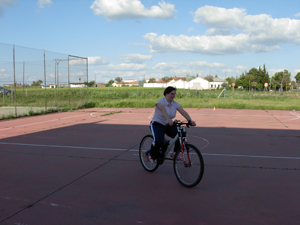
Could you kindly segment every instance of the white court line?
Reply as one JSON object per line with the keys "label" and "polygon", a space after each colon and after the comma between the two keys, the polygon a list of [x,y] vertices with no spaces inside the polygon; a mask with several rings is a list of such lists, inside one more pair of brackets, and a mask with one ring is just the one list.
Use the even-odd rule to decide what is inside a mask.
{"label": "white court line", "polygon": [[[49,145],[30,144],[18,143],[14,143],[0,142],[0,144],[11,145],[27,146],[40,147],[66,148],[75,149],[85,149],[96,150],[115,151],[127,151],[128,149],[119,149],[107,148],[87,147],[69,146]],[[278,159],[293,159],[300,160],[300,157],[284,157],[272,156],[268,156],[248,155],[242,155],[224,154],[204,153],[202,153],[202,155],[213,156],[217,156],[236,157],[240,157],[259,158]],[[137,152],[140,150],[134,149],[130,149],[128,150],[132,152]]]}
{"label": "white court line", "polygon": [[90,147],[86,147],[70,146],[53,145],[48,145],[32,144],[18,143],[14,143],[0,142],[0,144],[11,145],[29,146],[38,147],[44,147],[61,148],[65,148],[78,149],[82,149],[99,150],[104,150],[121,151],[125,151],[128,149],[120,149],[104,148]]}
{"label": "white court line", "polygon": [[[32,200],[24,199],[15,198],[4,196],[0,196],[0,198],[8,200],[20,201],[27,202],[32,202]],[[71,208],[73,207],[58,204],[54,203],[42,202],[40,203],[48,205],[55,207]]]}
{"label": "white court line", "polygon": [[14,128],[18,128],[28,126],[39,124],[50,122],[57,121],[57,120],[66,119],[70,118],[83,116],[87,114],[83,114],[81,115],[80,115],[68,117],[61,118],[57,119],[51,120],[40,122],[29,124],[18,126],[11,127],[3,129],[0,129],[0,131],[5,130],[11,129]]}
{"label": "white court line", "polygon": [[202,155],[215,156],[237,157],[245,157],[256,158],[260,158],[277,159],[293,159],[300,160],[300,157],[286,157],[270,156],[265,156],[249,155],[238,155],[224,154],[220,154],[206,153],[202,153]]}
{"label": "white court line", "polygon": [[299,114],[293,112],[289,112],[293,115],[297,117],[289,120],[293,120],[300,119],[300,114]]}
{"label": "white court line", "polygon": [[186,135],[189,137],[193,137],[198,138],[203,140],[207,143],[206,146],[201,147],[200,149],[202,149],[206,147],[210,144],[208,140],[204,138],[192,135],[188,135],[190,134]]}

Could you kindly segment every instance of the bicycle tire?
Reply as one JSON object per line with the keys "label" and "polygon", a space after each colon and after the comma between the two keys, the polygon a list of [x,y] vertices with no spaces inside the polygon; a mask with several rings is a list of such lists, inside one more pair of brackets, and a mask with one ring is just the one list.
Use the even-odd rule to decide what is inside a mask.
{"label": "bicycle tire", "polygon": [[191,188],[192,187],[196,186],[201,180],[203,176],[204,172],[204,161],[202,156],[199,150],[194,146],[190,144],[186,144],[186,148],[183,153],[185,159],[188,163],[188,158],[187,153],[189,153],[189,156],[191,161],[191,165],[189,166],[185,166],[184,163],[183,156],[181,160],[178,160],[178,156],[182,154],[181,151],[177,151],[174,158],[173,164],[175,175],[177,179],[183,186]]}
{"label": "bicycle tire", "polygon": [[139,148],[139,155],[140,161],[145,170],[146,170],[149,172],[154,172],[159,166],[159,165],[156,159],[152,164],[148,159],[146,155],[146,152],[151,149],[151,145],[153,141],[154,140],[152,135],[145,135],[141,141]]}

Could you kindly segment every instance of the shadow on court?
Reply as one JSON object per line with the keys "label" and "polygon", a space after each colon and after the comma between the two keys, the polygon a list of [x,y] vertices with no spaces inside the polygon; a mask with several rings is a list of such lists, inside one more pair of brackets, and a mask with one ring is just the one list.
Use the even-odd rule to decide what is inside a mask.
{"label": "shadow on court", "polygon": [[171,161],[167,161],[154,173],[145,172],[139,161],[138,154],[139,143],[143,136],[150,133],[149,126],[133,125],[119,125],[103,124],[99,121],[95,123],[79,124],[1,139],[0,144],[0,224],[177,224],[297,224],[300,220],[300,178],[299,131],[262,129],[206,128],[199,127],[188,129],[188,141],[199,148],[204,157],[205,167],[204,177],[197,187],[190,189],[180,186],[175,177]]}

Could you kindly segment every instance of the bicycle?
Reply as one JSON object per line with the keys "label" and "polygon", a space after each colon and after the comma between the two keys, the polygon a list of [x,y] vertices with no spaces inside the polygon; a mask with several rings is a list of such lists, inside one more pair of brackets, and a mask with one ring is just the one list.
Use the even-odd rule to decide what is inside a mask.
{"label": "bicycle", "polygon": [[[163,160],[173,160],[173,166],[176,177],[180,184],[186,187],[193,187],[197,185],[201,180],[203,176],[204,170],[204,161],[200,151],[193,145],[187,143],[187,133],[185,127],[189,128],[188,127],[192,124],[180,122],[178,119],[174,121],[177,127],[177,135],[170,141],[166,139],[163,146],[160,150],[163,156]],[[151,162],[150,163],[148,156],[153,140],[154,140],[152,135],[147,135],[142,138],[140,143],[139,150],[139,157],[142,165],[146,171],[150,172],[154,172],[160,165],[157,159]],[[180,144],[181,148],[177,150],[174,158],[168,158],[167,156],[172,147],[175,143],[179,139]]]}

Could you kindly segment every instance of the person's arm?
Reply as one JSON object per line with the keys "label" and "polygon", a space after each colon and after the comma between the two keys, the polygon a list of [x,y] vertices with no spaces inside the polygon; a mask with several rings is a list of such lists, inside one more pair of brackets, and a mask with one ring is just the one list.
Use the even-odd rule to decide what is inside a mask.
{"label": "person's arm", "polygon": [[162,110],[162,113],[164,117],[167,121],[167,125],[168,123],[171,127],[173,125],[173,121],[170,119],[164,106],[162,103],[157,103],[156,106],[161,112]]}
{"label": "person's arm", "polygon": [[177,109],[180,113],[186,120],[191,121],[192,126],[196,126],[196,122],[194,121],[192,121],[192,120],[188,113],[181,107],[181,106]]}

